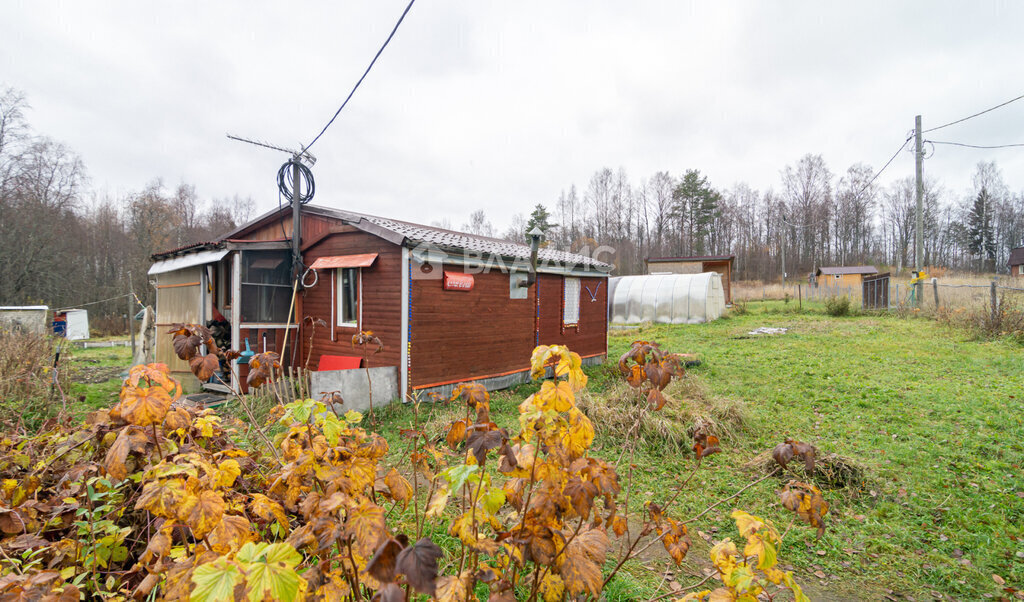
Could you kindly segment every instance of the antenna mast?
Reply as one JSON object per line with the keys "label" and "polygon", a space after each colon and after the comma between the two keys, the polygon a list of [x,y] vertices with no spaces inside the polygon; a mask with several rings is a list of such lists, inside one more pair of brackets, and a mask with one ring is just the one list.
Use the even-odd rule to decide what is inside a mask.
{"label": "antenna mast", "polygon": [[[309,168],[315,164],[316,159],[304,146],[300,145],[300,150],[294,150],[265,142],[228,134],[228,138],[234,140],[273,150],[290,154],[292,158],[282,166],[278,173],[278,184],[280,192],[290,200],[292,209],[293,229],[291,242],[293,259],[293,279],[297,280],[301,275],[303,265],[301,258],[301,217],[300,206],[312,199],[315,190],[312,174]],[[291,190],[287,189],[285,185],[286,170],[291,167]],[[305,195],[301,191],[303,178],[307,182]]]}

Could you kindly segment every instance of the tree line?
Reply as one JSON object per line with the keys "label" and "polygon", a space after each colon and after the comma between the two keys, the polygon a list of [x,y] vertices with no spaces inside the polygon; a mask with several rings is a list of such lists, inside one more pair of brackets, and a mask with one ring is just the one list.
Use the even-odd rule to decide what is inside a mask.
{"label": "tree line", "polygon": [[[859,162],[836,176],[821,155],[808,154],[782,169],[778,187],[759,191],[742,182],[726,187],[715,185],[696,168],[678,175],[663,170],[634,182],[623,169],[599,168],[582,188],[572,184],[548,204],[538,203],[530,215],[517,214],[504,233],[495,228],[481,208],[473,212],[461,230],[518,241],[535,225],[548,232],[547,244],[576,251],[607,245],[615,249],[616,274],[643,273],[647,257],[734,254],[736,279],[779,280],[784,252],[789,278],[802,277],[819,266],[871,264],[898,272],[913,266],[916,200],[913,176],[880,184],[872,167]],[[191,184],[169,186],[157,178],[141,190],[115,195],[91,192],[85,167],[72,149],[32,129],[25,115],[28,104],[23,94],[9,87],[0,90],[0,305],[47,304],[53,307],[71,307],[132,292],[149,305],[155,296],[147,275],[151,254],[219,236],[254,217],[252,198],[201,199]],[[978,162],[967,194],[946,189],[932,176],[924,181],[924,265],[967,271],[1005,273],[1009,249],[1021,245],[1024,234],[1024,193],[1010,193],[995,162]],[[120,316],[128,309],[123,298],[88,307],[94,315]],[[452,228],[448,220],[434,224]]]}
{"label": "tree line", "polygon": [[[759,191],[742,182],[716,188],[699,170],[690,169],[677,176],[663,170],[634,183],[624,170],[598,169],[582,188],[570,184],[550,205],[538,204],[530,216],[517,215],[503,237],[520,242],[535,222],[550,226],[549,243],[573,251],[605,245],[615,248],[616,274],[643,273],[645,257],[735,254],[735,278],[771,281],[781,279],[783,252],[789,278],[803,277],[821,266],[873,265],[899,272],[913,268],[916,219],[916,184],[913,176],[879,184],[872,167],[858,162],[837,177],[820,154],[808,154],[782,169],[778,188]],[[923,242],[924,264],[964,271],[1006,273],[1010,249],[1024,244],[1024,193],[1010,193],[995,162],[978,162],[967,195],[942,187],[934,176],[924,181]],[[493,235],[494,229],[479,209],[463,228],[479,234]]]}
{"label": "tree line", "polygon": [[147,277],[151,254],[219,236],[251,218],[254,208],[253,200],[240,198],[203,201],[192,186],[184,183],[170,188],[157,178],[141,190],[117,195],[90,193],[88,186],[88,174],[80,158],[68,147],[32,129],[26,117],[27,102],[23,94],[13,88],[0,88],[0,279],[0,305],[46,304],[53,308],[71,307],[121,295],[118,299],[86,307],[94,317],[121,316],[128,311],[124,295],[133,290],[143,303],[152,304],[156,297]]}

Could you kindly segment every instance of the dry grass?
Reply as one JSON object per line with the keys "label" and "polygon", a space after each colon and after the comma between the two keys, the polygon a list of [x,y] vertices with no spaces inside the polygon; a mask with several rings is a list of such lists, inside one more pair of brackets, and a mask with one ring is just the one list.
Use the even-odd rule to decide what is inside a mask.
{"label": "dry grass", "polygon": [[645,409],[646,401],[638,400],[636,390],[623,383],[616,383],[600,394],[585,390],[577,397],[577,405],[594,423],[600,425],[599,436],[607,443],[619,444],[631,435],[632,430],[640,417],[638,440],[642,446],[667,450],[677,453],[688,452],[692,445],[692,436],[700,427],[724,441],[735,440],[745,425],[745,408],[741,402],[713,397],[699,381],[689,376],[673,382],[665,391],[667,402],[660,412],[650,412]]}
{"label": "dry grass", "polygon": [[[933,313],[937,309],[975,308],[990,303],[990,283],[995,279],[999,287],[1024,288],[1024,280],[1004,275],[955,272],[941,268],[932,267],[924,269],[929,278],[924,284],[920,311]],[[738,281],[731,284],[734,303],[758,300],[783,300],[788,297],[792,303],[801,297],[806,301],[820,300],[848,295],[853,307],[861,306],[861,290],[857,287],[832,289],[824,285],[812,290],[806,281],[790,281],[785,288],[778,282],[748,281]],[[909,301],[911,275],[908,269],[901,274],[890,276],[890,303],[895,309],[905,305],[906,313],[912,311]],[[999,288],[999,295],[1005,295],[1011,304],[1024,303],[1024,292]],[[931,281],[932,276],[937,279],[939,303],[937,308],[935,300],[935,287]]]}
{"label": "dry grass", "polygon": [[44,421],[55,416],[64,409],[63,392],[68,391],[70,383],[66,362],[62,361],[57,373],[57,382],[53,378],[53,365],[58,343],[63,340],[43,335],[2,330],[0,334],[0,423],[6,424],[9,430],[35,430]]}
{"label": "dry grass", "polygon": [[[421,407],[425,414],[421,429],[430,441],[438,442],[444,440],[450,426],[454,421],[466,418],[466,404],[461,402],[438,402],[436,403],[423,403]],[[474,413],[471,418],[476,418]]]}
{"label": "dry grass", "polygon": [[[853,496],[864,491],[867,481],[866,468],[850,459],[831,452],[816,459],[814,473],[808,475],[802,461],[796,460],[788,464],[786,470],[780,473],[780,479],[786,480],[793,479],[804,481],[812,481],[823,489],[844,489]],[[767,474],[779,467],[772,457],[770,451],[765,451],[751,459],[742,467],[746,470],[761,475]]]}

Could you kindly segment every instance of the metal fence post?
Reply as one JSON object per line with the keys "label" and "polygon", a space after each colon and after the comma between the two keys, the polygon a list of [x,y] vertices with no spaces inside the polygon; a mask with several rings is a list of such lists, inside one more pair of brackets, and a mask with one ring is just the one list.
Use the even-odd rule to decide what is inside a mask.
{"label": "metal fence post", "polygon": [[938,287],[937,278],[933,278],[932,282],[933,284],[933,289],[935,304],[935,308],[938,309],[940,305]]}

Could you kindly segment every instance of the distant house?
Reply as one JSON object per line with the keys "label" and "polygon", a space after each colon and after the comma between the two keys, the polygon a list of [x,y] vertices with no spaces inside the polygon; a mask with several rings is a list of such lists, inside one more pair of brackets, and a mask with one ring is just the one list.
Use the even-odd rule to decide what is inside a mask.
{"label": "distant house", "polygon": [[1011,250],[1010,256],[1008,262],[1011,277],[1012,276],[1024,276],[1024,247],[1018,247]]}
{"label": "distant house", "polygon": [[43,305],[38,306],[0,306],[0,330],[6,330],[30,332],[44,335],[47,331],[47,318],[50,307]]}
{"label": "distant house", "polygon": [[650,258],[645,259],[647,274],[692,274],[708,272],[715,272],[720,274],[725,294],[725,302],[731,305],[731,269],[736,255],[664,257]]}
{"label": "distant house", "polygon": [[873,266],[844,266],[842,267],[821,267],[816,270],[815,275],[815,286],[822,286],[844,288],[854,288],[859,290],[864,276],[878,274],[878,270]]}

